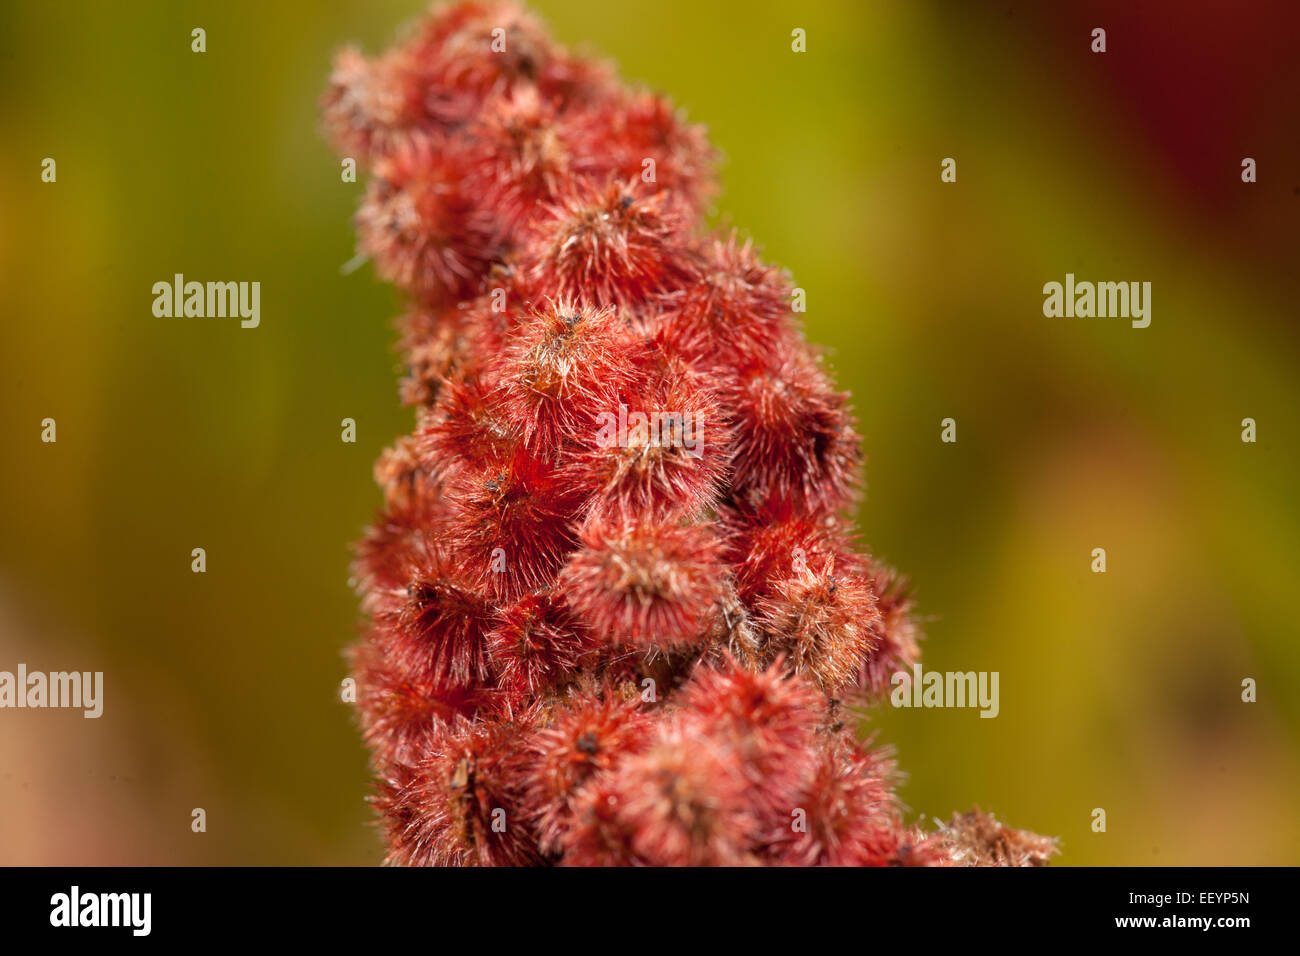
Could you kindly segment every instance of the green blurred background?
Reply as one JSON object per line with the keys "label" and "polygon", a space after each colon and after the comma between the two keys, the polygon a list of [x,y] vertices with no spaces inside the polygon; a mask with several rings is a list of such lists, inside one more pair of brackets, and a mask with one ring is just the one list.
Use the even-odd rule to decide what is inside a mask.
{"label": "green blurred background", "polygon": [[[727,158],[716,217],[749,233],[808,290],[808,335],[828,347],[841,385],[853,392],[869,461],[863,540],[917,582],[928,669],[1000,671],[1001,712],[876,710],[871,723],[910,775],[901,793],[915,815],[940,816],[977,804],[1018,825],[1061,836],[1065,864],[1300,864],[1297,419],[1299,404],[1300,55],[1294,4],[1146,3],[769,2],[548,0],[535,5],[561,41],[599,51],[703,120]],[[0,713],[0,863],[376,863],[383,854],[366,807],[367,758],[338,689],[358,613],[347,579],[350,546],[380,501],[370,471],[378,451],[413,423],[396,399],[395,294],[365,269],[344,276],[358,194],[319,135],[317,105],[335,49],[350,41],[377,52],[424,6],[418,2],[28,3],[0,6],[0,377],[3,381],[0,535],[0,669],[105,671],[105,716],[95,721],[62,711]],[[150,286],[179,272],[196,279],[261,281],[262,327],[243,331],[235,320],[155,319]],[[1069,272],[1082,279],[1152,281],[1152,326],[1138,331],[1119,319],[1044,319],[1041,286]],[[1108,53],[1089,52],[1092,27],[1108,28]],[[1107,548],[1109,573],[1089,573],[1092,548]],[[1239,181],[1243,156],[1258,159],[1259,183]],[[940,419],[957,419],[958,443],[939,442]],[[58,420],[58,444],[40,443],[42,418]],[[341,418],[358,421],[357,444],[339,441]],[[1240,702],[1242,678],[1258,680],[1259,702]],[[193,547],[207,549],[207,574],[190,573]],[[942,158],[957,159],[957,183],[940,183]],[[189,51],[193,27],[207,29],[207,53]],[[57,184],[39,181],[45,156],[57,159]],[[1239,440],[1246,416],[1259,422],[1256,445]],[[807,53],[790,52],[792,28],[807,30]],[[207,833],[190,832],[193,807],[207,810]],[[1108,811],[1107,833],[1089,829],[1095,807]]]}

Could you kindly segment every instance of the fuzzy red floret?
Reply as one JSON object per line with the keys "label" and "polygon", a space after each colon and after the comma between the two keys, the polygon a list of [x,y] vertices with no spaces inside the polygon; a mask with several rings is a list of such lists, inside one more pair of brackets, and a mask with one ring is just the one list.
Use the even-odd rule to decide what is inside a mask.
{"label": "fuzzy red floret", "polygon": [[690,284],[699,272],[691,247],[684,240],[686,233],[681,215],[662,193],[649,193],[636,181],[593,188],[576,181],[547,211],[548,217],[538,225],[534,277],[551,282],[559,297],[595,308],[616,306],[623,321],[632,322],[655,297]]}
{"label": "fuzzy red floret", "polygon": [[471,155],[469,190],[479,195],[496,217],[500,242],[512,245],[528,230],[542,206],[554,202],[563,184],[572,177],[571,154],[572,146],[566,134],[565,119],[555,104],[544,99],[535,87],[523,87],[506,96],[490,99],[472,123],[469,134]]}
{"label": "fuzzy red floret", "polygon": [[572,830],[564,837],[565,862],[574,865],[629,865],[674,866],[742,865],[753,861],[751,847],[758,828],[745,782],[726,748],[716,740],[692,734],[686,726],[671,721],[663,727],[645,752],[627,757],[610,772],[594,778],[574,801]]}
{"label": "fuzzy red floret", "polygon": [[861,455],[846,395],[833,391],[818,364],[806,354],[794,350],[772,354],[740,367],[725,380],[720,394],[732,412],[736,444],[733,485],[737,499],[753,505],[792,502],[796,507],[841,509],[853,500],[857,488]]}
{"label": "fuzzy red floret", "polygon": [[862,750],[855,742],[833,738],[823,750],[803,797],[801,826],[791,826],[788,840],[780,846],[782,862],[799,865],[859,866],[896,865],[904,861],[911,848],[892,792],[894,771],[892,763],[885,755]]}
{"label": "fuzzy red floret", "polygon": [[546,592],[526,595],[509,605],[496,610],[490,627],[485,636],[489,661],[495,674],[497,686],[513,697],[524,698],[560,684],[568,683],[601,646],[575,621],[560,597]]}
{"label": "fuzzy red floret", "polygon": [[700,281],[665,296],[661,335],[675,352],[698,363],[716,363],[720,357],[736,369],[765,362],[773,355],[793,347],[795,328],[791,306],[792,287],[784,274],[762,263],[750,242],[741,243],[733,232],[725,239],[713,239],[702,244]]}
{"label": "fuzzy red floret", "polygon": [[493,262],[503,253],[495,236],[496,225],[491,215],[459,186],[467,173],[462,157],[435,138],[415,137],[379,161],[356,221],[361,251],[374,259],[380,275],[428,303],[442,303],[475,292]]}
{"label": "fuzzy red floret", "polygon": [[581,503],[566,497],[565,487],[552,467],[519,445],[506,460],[460,470],[446,489],[452,512],[448,523],[449,551],[461,577],[500,600],[511,600],[525,593],[548,586],[577,541],[570,521]]}
{"label": "fuzzy red floret", "polygon": [[484,689],[470,686],[457,687],[401,673],[391,665],[389,657],[378,642],[368,640],[354,647],[351,660],[357,683],[357,702],[366,741],[379,757],[381,771],[392,775],[400,767],[413,767],[424,755],[431,734],[436,726],[461,716],[471,716],[486,700]]}
{"label": "fuzzy red floret", "polygon": [[424,427],[417,434],[413,449],[427,469],[454,477],[467,471],[500,468],[514,452],[518,429],[508,420],[478,375],[464,375],[447,380]]}
{"label": "fuzzy red floret", "polygon": [[862,562],[850,549],[846,522],[831,512],[793,508],[786,500],[770,507],[753,510],[744,507],[726,508],[720,516],[727,533],[727,557],[735,569],[738,593],[749,605],[770,592],[776,581],[812,568],[816,573],[836,564],[843,570],[862,571]]}
{"label": "fuzzy red floret", "polygon": [[376,644],[392,662],[399,673],[408,674],[423,684],[464,686],[481,683],[488,677],[483,635],[490,607],[470,584],[442,567],[433,566],[419,572],[404,589],[384,595],[384,606],[376,615]]}
{"label": "fuzzy red floret", "polygon": [[599,638],[614,645],[626,644],[639,649],[665,651],[698,645],[704,639],[722,598],[718,540],[703,526],[658,525],[626,519],[593,520],[583,532],[582,547],[571,556],[558,582],[576,616]]}
{"label": "fuzzy red floret", "polygon": [[746,779],[755,814],[770,828],[788,823],[814,767],[818,743],[818,731],[827,714],[827,701],[810,682],[788,675],[781,660],[765,671],[754,671],[725,656],[719,667],[701,666],[680,692],[685,724],[698,734],[711,736],[727,747],[740,775]]}
{"label": "fuzzy red floret", "polygon": [[531,822],[523,806],[517,756],[528,729],[514,722],[476,723],[459,720],[439,727],[432,736],[426,755],[415,772],[399,784],[392,780],[381,786],[377,803],[387,813],[390,863],[422,865],[522,865],[539,863],[541,859]]}
{"label": "fuzzy red floret", "polygon": [[730,434],[721,408],[696,374],[679,365],[657,373],[638,394],[635,389],[621,398],[616,410],[608,409],[598,419],[598,428],[586,444],[575,451],[566,468],[567,479],[601,511],[646,516],[652,520],[666,520],[675,513],[692,518],[717,503],[726,486],[731,449]]}
{"label": "fuzzy red floret", "polygon": [[612,180],[626,182],[635,180],[665,194],[670,202],[681,204],[688,215],[697,216],[714,188],[714,166],[718,158],[701,126],[688,123],[667,99],[649,92],[638,91],[616,91],[600,111],[583,111],[577,114],[569,134],[575,142],[574,157],[575,172],[598,182]]}
{"label": "fuzzy red floret", "polygon": [[600,693],[584,689],[565,701],[549,726],[539,731],[530,741],[526,775],[528,802],[534,817],[542,850],[557,854],[572,826],[573,802],[587,781],[610,770],[623,759],[644,750],[653,722],[634,700],[628,700],[611,691]]}
{"label": "fuzzy red floret", "polygon": [[368,164],[421,134],[421,121],[427,118],[422,105],[423,90],[417,62],[402,49],[369,62],[354,48],[348,47],[337,55],[322,109],[331,136],[340,151]]}
{"label": "fuzzy red floret", "polygon": [[633,340],[618,322],[612,309],[591,309],[563,299],[548,302],[521,322],[512,346],[491,369],[499,383],[495,395],[505,415],[519,427],[524,444],[552,460],[565,444],[595,434],[600,416],[617,409],[623,396],[631,391],[636,381]]}
{"label": "fuzzy red floret", "polygon": [[810,676],[827,693],[837,695],[854,684],[872,649],[872,628],[879,619],[871,589],[856,575],[837,572],[833,564],[820,571],[805,570],[777,580],[770,593],[756,601],[755,624],[768,639],[769,652],[786,657],[793,672]]}

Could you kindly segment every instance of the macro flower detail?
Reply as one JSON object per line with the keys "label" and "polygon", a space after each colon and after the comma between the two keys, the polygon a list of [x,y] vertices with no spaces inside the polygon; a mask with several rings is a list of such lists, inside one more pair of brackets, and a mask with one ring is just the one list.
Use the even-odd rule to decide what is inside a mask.
{"label": "macro flower detail", "polygon": [[661,96],[619,84],[609,66],[575,56],[550,41],[533,16],[510,4],[462,3],[436,9],[398,46],[372,60],[351,49],[339,54],[322,107],[332,141],[371,172],[356,224],[361,252],[410,299],[398,342],[409,371],[399,390],[417,423],[375,466],[386,504],[357,548],[354,574],[367,627],[351,653],[359,717],[372,756],[389,863],[440,865],[847,865],[1044,864],[1055,843],[974,813],[928,833],[905,822],[891,753],[858,741],[848,705],[880,701],[893,673],[917,662],[919,633],[904,580],[855,548],[850,509],[857,503],[862,458],[853,413],[791,310],[793,282],[737,236],[703,231],[716,157],[704,133]]}

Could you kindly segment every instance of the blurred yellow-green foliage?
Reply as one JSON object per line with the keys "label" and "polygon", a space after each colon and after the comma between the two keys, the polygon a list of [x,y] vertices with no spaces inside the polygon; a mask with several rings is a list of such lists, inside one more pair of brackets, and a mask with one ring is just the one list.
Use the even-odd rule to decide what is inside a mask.
{"label": "blurred yellow-green foliage", "polygon": [[[931,817],[978,804],[1012,823],[1062,837],[1065,864],[1300,863],[1297,416],[1300,412],[1297,245],[1300,204],[1295,16],[1280,4],[1247,28],[1180,5],[971,3],[549,0],[535,4],[561,41],[598,51],[705,122],[727,158],[716,217],[755,237],[808,291],[807,326],[854,397],[869,461],[863,540],[916,581],[929,669],[1000,671],[1001,712],[876,710],[871,727],[898,750],[911,812]],[[0,712],[0,863],[373,863],[383,854],[366,809],[367,757],[338,690],[358,613],[347,583],[349,547],[380,502],[370,464],[413,421],[398,403],[390,321],[400,302],[365,269],[343,276],[361,184],[347,184],[318,130],[317,104],[334,50],[348,41],[378,51],[423,7],[413,0],[84,4],[24,2],[0,6],[0,373],[3,383],[0,537],[0,668],[104,670],[105,716],[52,712]],[[261,281],[261,328],[220,320],[154,318],[151,286],[181,271],[196,279]],[[1069,272],[1082,279],[1151,281],[1153,323],[1043,317],[1041,285]],[[1088,33],[1109,24],[1109,53],[1090,54]],[[1258,159],[1259,183],[1240,183],[1241,157]],[[1089,573],[1092,548],[1107,548],[1108,573]],[[939,442],[940,419],[957,420],[957,444]],[[58,443],[40,443],[42,418],[57,419]],[[343,417],[358,421],[357,444],[338,440]],[[207,549],[208,573],[190,573],[193,547]],[[42,158],[57,159],[57,184],[40,182]],[[957,183],[940,183],[942,158],[957,159]],[[207,30],[207,53],[190,52],[191,28]],[[1240,702],[1244,677],[1258,680],[1258,703]],[[790,52],[792,28],[807,30],[807,54]],[[1240,441],[1242,418],[1258,421],[1259,442]],[[193,807],[207,810],[207,833],[190,832]],[[1090,832],[1095,807],[1107,810],[1107,833]]]}

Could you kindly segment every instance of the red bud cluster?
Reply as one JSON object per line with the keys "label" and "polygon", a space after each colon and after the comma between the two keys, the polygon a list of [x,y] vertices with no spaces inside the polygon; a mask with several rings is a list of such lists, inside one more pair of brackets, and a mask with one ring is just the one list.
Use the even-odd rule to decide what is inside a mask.
{"label": "red bud cluster", "polygon": [[362,724],[374,758],[391,862],[423,864],[902,864],[951,862],[948,844],[903,826],[890,759],[857,743],[839,701],[873,697],[918,656],[906,590],[889,571],[854,550],[848,512],[858,488],[860,442],[849,407],[797,324],[792,283],[744,242],[699,232],[716,160],[705,134],[659,96],[619,85],[610,69],[555,46],[531,16],[511,5],[464,3],[436,10],[400,45],[372,61],[349,49],[339,56],[323,108],[336,145],[372,174],[356,223],[362,252],[411,299],[399,331],[409,372],[400,393],[416,410],[417,430],[384,455],[375,471],[387,503],[358,549],[356,574],[368,631],[353,652]]}

